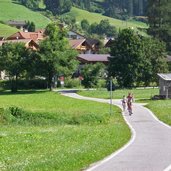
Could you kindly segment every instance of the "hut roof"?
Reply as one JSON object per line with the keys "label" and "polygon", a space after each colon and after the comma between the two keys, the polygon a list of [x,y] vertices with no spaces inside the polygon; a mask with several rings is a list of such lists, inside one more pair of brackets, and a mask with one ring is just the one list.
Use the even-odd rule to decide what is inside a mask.
{"label": "hut roof", "polygon": [[169,81],[171,81],[171,73],[166,74],[160,73],[157,75],[164,80]]}

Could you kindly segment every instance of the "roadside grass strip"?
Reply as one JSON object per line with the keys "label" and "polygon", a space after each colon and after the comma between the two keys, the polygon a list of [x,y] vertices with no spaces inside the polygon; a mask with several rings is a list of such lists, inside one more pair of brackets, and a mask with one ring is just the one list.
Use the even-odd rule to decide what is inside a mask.
{"label": "roadside grass strip", "polygon": [[145,106],[148,108],[157,116],[159,120],[171,126],[171,100],[151,100],[146,102],[149,103]]}
{"label": "roadside grass strip", "polygon": [[[144,88],[140,89],[117,89],[114,91],[113,92],[113,99],[122,99],[123,97],[123,95],[128,95],[128,93],[133,93],[135,100],[138,99],[149,99],[153,96],[159,94],[159,89],[157,88]],[[100,89],[102,90],[96,90],[84,91],[80,91],[77,93],[83,96],[92,97],[107,99],[111,98],[110,97],[110,92],[105,89]]]}
{"label": "roadside grass strip", "polygon": [[[16,171],[21,170],[46,170],[75,171],[87,168],[90,164],[102,159],[120,148],[130,140],[131,136],[130,130],[123,118],[121,114],[121,110],[118,107],[112,106],[112,110],[114,110],[114,114],[110,117],[109,112],[109,105],[89,101],[77,100],[65,97],[53,92],[40,91],[24,92],[23,91],[16,94],[12,94],[8,92],[0,93],[0,147],[1,151],[0,160],[0,170]],[[17,112],[15,114],[14,110],[15,108]]]}

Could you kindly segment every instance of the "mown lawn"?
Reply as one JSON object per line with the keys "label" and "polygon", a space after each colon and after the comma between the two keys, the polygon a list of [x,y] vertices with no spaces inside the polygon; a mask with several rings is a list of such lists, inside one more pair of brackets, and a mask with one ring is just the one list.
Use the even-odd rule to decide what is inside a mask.
{"label": "mown lawn", "polygon": [[[128,95],[128,93],[133,93],[135,100],[138,99],[149,99],[153,96],[159,94],[159,89],[157,88],[151,89],[143,88],[145,89],[141,88],[143,89],[118,89],[113,92],[113,99],[120,99],[124,96],[122,95]],[[106,99],[110,98],[110,92],[109,92],[105,89],[101,89],[103,90],[94,90],[84,91],[80,91],[77,93],[84,96],[93,97],[102,98]]]}
{"label": "mown lawn", "polygon": [[49,19],[42,15],[38,12],[35,12],[27,8],[22,5],[18,4],[11,0],[0,0],[0,20],[5,22],[9,20],[17,20],[22,21],[20,20],[29,21],[27,20],[35,22],[36,28],[45,28],[46,26],[50,21]]}
{"label": "mown lawn", "polygon": [[159,119],[160,120],[167,124],[171,126],[171,100],[151,100],[146,102],[148,103],[146,107],[150,109]]}
{"label": "mown lawn", "polygon": [[113,106],[114,113],[111,117],[109,114],[109,105],[89,101],[77,100],[65,97],[53,92],[41,91],[23,92],[23,91],[16,94],[12,94],[9,92],[0,93],[0,147],[1,151],[0,160],[0,170],[16,171],[21,170],[43,170],[76,171],[86,167],[90,164],[105,157],[121,147],[129,140],[131,135],[128,127],[125,123],[120,112],[119,108]]}

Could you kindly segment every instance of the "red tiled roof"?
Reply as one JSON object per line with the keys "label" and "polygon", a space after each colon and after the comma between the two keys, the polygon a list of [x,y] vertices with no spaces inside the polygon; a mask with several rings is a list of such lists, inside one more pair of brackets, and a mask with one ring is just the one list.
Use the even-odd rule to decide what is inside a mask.
{"label": "red tiled roof", "polygon": [[111,56],[108,54],[82,54],[78,55],[78,57],[79,58],[86,61],[91,62],[108,62],[108,58]]}
{"label": "red tiled roof", "polygon": [[43,37],[43,33],[39,32],[25,32],[19,31],[21,32],[18,32],[12,35],[7,38],[8,40],[11,39],[33,39],[34,41],[37,40],[41,40],[45,37]]}

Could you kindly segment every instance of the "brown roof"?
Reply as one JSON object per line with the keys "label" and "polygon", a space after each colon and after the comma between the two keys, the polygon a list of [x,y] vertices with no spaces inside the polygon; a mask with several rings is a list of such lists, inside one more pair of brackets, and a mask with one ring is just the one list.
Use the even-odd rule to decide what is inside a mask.
{"label": "brown roof", "polygon": [[100,44],[100,41],[96,39],[88,38],[87,37],[86,42],[91,46],[95,45]]}
{"label": "brown roof", "polygon": [[108,62],[108,58],[111,56],[108,54],[79,54],[78,57],[79,59],[89,62]]}
{"label": "brown roof", "polygon": [[25,32],[19,31],[21,32],[18,32],[12,35],[7,38],[8,40],[13,39],[28,39],[37,40],[41,40],[45,37],[43,37],[43,33],[37,32]]}
{"label": "brown roof", "polygon": [[70,39],[69,42],[70,46],[75,49],[87,40],[85,39]]}

